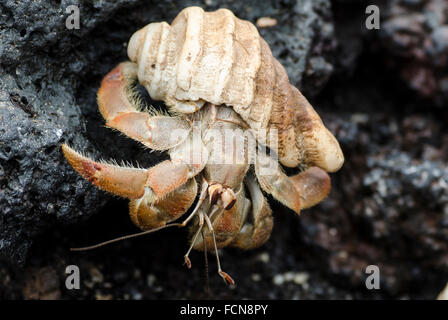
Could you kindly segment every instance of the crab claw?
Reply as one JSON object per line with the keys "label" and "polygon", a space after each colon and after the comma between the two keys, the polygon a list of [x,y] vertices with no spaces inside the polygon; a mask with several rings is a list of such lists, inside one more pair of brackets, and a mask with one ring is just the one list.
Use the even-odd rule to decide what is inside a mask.
{"label": "crab claw", "polygon": [[275,160],[265,155],[260,155],[260,160],[256,164],[256,174],[261,186],[263,190],[267,192],[282,203],[299,214],[302,209],[306,209],[322,201],[328,194],[331,187],[330,178],[324,170],[318,167],[310,167],[306,170],[294,176],[287,176],[280,167],[271,170],[264,173],[262,169],[266,164],[271,168],[275,168],[272,164]]}
{"label": "crab claw", "polygon": [[311,167],[306,170],[294,176],[289,177],[293,183],[296,188],[299,195],[301,199],[300,208],[305,209],[313,206],[319,203],[327,196],[330,191],[331,187],[330,177],[325,171],[318,167]]}
{"label": "crab claw", "polygon": [[272,194],[281,202],[299,214],[302,209],[305,209],[315,205],[322,201],[329,193],[331,186],[329,175],[323,170],[317,167],[311,167],[306,170],[294,176],[287,176],[283,173],[278,177],[281,182],[277,185],[274,184]]}
{"label": "crab claw", "polygon": [[143,196],[147,187],[153,192],[156,198],[163,198],[169,193],[186,183],[192,175],[187,164],[174,162],[169,160],[164,161],[149,169],[145,169],[125,167],[104,163],[96,162],[78,153],[71,148],[64,144],[62,150],[66,158],[73,168],[87,180],[103,190],[131,199],[138,199]]}
{"label": "crab claw", "polygon": [[144,196],[139,199],[131,199],[129,206],[129,213],[132,221],[141,229],[146,230],[162,227],[168,223],[175,220],[183,215],[192,205],[197,195],[197,184],[194,178],[187,181],[188,182],[161,198],[156,198],[152,192],[146,189]]}
{"label": "crab claw", "polygon": [[148,171],[144,169],[123,167],[114,165],[96,162],[78,153],[64,143],[62,149],[64,155],[70,164],[81,176],[101,189],[129,199],[137,199],[143,197],[145,190],[145,184],[148,178]]}
{"label": "crab claw", "polygon": [[64,155],[75,170],[87,180],[101,189],[123,197],[131,199],[129,212],[133,222],[143,230],[147,230],[163,226],[167,223],[176,219],[183,215],[193,203],[197,193],[197,184],[194,178],[188,179],[187,174],[182,168],[169,161],[165,161],[150,169],[131,168],[96,162],[76,152],[65,144],[61,147]]}

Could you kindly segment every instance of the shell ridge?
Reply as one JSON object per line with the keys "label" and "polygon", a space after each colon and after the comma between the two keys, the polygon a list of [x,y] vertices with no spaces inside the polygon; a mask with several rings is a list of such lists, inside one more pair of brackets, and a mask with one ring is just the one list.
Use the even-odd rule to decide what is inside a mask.
{"label": "shell ridge", "polygon": [[157,48],[157,53],[155,61],[155,64],[149,66],[148,69],[152,71],[152,78],[147,80],[149,84],[148,92],[149,92],[151,97],[155,99],[164,99],[166,92],[163,88],[164,88],[163,84],[165,77],[165,66],[164,61],[166,58],[167,42],[166,40],[170,30],[170,26],[164,22],[160,25],[159,40],[159,45]]}

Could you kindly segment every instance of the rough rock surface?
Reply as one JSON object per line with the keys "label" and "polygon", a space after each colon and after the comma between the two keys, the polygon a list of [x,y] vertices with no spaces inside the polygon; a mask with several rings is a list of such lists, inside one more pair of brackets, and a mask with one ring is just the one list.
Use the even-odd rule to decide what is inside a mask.
{"label": "rough rock surface", "polygon": [[[361,299],[400,298],[434,299],[446,284],[448,278],[448,109],[433,107],[443,101],[445,92],[436,89],[421,101],[399,80],[402,68],[417,65],[431,71],[439,89],[443,78],[442,65],[425,50],[435,43],[424,40],[432,33],[418,24],[417,38],[431,45],[423,50],[423,55],[408,55],[420,48],[418,42],[398,52],[394,48],[413,25],[408,23],[431,3],[440,5],[438,1],[381,1],[383,14],[399,5],[401,14],[386,15],[381,31],[368,31],[364,28],[365,8],[371,2],[357,0],[237,1],[5,1],[0,2],[0,299],[89,298],[90,299],[255,298],[265,299]],[[332,193],[323,203],[302,213],[299,218],[291,211],[269,199],[276,219],[271,240],[261,248],[246,252],[233,249],[221,250],[222,267],[237,280],[237,288],[228,289],[216,273],[216,263],[209,254],[210,294],[204,292],[203,254],[195,251],[191,257],[193,265],[191,271],[182,266],[182,258],[188,248],[186,230],[169,230],[84,253],[68,252],[68,247],[89,245],[136,231],[127,214],[127,201],[111,197],[79,178],[65,162],[58,147],[64,141],[98,157],[137,162],[148,167],[164,155],[149,153],[132,141],[104,127],[94,102],[100,80],[113,66],[126,58],[126,42],[132,33],[150,21],[171,20],[183,6],[198,4],[210,10],[225,6],[254,23],[261,16],[277,18],[277,25],[260,31],[270,44],[274,54],[287,68],[291,81],[300,86],[307,96],[319,93],[311,102],[337,137],[347,159],[341,171],[332,175]],[[64,8],[77,2],[81,8],[81,30],[66,30]],[[65,266],[75,263],[81,270],[81,290],[65,289]],[[381,271],[381,290],[366,290],[366,265],[378,265]],[[405,20],[398,30],[394,16]],[[448,43],[439,39],[438,48]],[[391,69],[387,60],[397,64]]]}
{"label": "rough rock surface", "polygon": [[[344,170],[333,176],[331,196],[311,213],[301,216],[299,230],[302,239],[309,249],[309,261],[316,262],[322,270],[345,284],[354,288],[364,286],[365,270],[368,265],[378,265],[381,271],[381,290],[384,297],[413,297],[419,292],[421,298],[435,298],[435,291],[432,297],[423,293],[427,290],[441,289],[448,272],[448,151],[448,134],[446,125],[440,120],[447,117],[446,112],[432,115],[421,111],[429,106],[411,99],[389,82],[380,83],[368,81],[370,88],[361,83],[366,74],[358,74],[350,85],[352,92],[342,91],[346,84],[334,85],[332,93],[323,92],[333,98],[328,107],[325,97],[320,106],[338,110],[338,114],[326,113],[329,125],[335,133],[349,161],[344,166]],[[379,68],[374,64],[368,74]],[[369,56],[366,61],[370,61],[374,56]],[[396,90],[388,93],[390,87]],[[380,78],[387,77],[385,72]]]}
{"label": "rough rock surface", "polygon": [[402,0],[388,1],[384,11],[384,19],[380,34],[382,45],[389,52],[387,62],[390,66],[399,70],[399,75],[410,87],[421,95],[434,101],[437,106],[445,106],[448,101],[448,2],[444,0],[418,0],[414,1]]}

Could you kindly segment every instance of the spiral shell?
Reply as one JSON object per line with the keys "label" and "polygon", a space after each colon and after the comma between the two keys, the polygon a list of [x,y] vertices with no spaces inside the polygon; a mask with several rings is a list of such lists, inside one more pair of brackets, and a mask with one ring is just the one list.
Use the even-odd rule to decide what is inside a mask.
{"label": "spiral shell", "polygon": [[163,100],[169,108],[180,113],[191,113],[197,111],[206,103],[231,106],[251,128],[260,142],[272,146],[271,140],[266,139],[266,132],[275,132],[278,139],[278,154],[280,162],[285,166],[294,167],[301,163],[308,165],[316,165],[331,173],[341,167],[344,160],[342,152],[336,139],[325,127],[320,118],[298,89],[290,84],[286,71],[274,57],[268,45],[260,36],[255,26],[247,21],[239,19],[228,9],[220,9],[214,12],[206,12],[198,7],[190,7],[181,11],[170,25],[165,22],[149,24],[132,35],[128,47],[128,57],[138,65],[138,79],[154,100]]}

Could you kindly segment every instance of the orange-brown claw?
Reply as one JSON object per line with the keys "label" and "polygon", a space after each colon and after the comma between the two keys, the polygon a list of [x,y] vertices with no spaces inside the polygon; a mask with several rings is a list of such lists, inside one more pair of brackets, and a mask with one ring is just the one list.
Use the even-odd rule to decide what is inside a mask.
{"label": "orange-brown claw", "polygon": [[161,227],[172,221],[176,220],[184,214],[192,205],[197,195],[197,184],[194,178],[189,180],[189,181],[161,198],[157,198],[151,191],[147,190],[142,198],[138,199],[131,199],[129,206],[129,213],[133,223],[143,230],[147,230]]}
{"label": "orange-brown claw", "polygon": [[[287,176],[280,167],[268,171],[268,174],[262,174],[260,167],[263,165],[257,162],[256,165],[256,172],[258,180],[263,190],[271,194],[276,199],[296,212],[300,214],[300,210],[308,208],[322,201],[328,194],[330,190],[330,179],[327,173],[319,167],[311,167],[304,171],[294,176]],[[270,165],[268,168],[274,168],[271,163],[275,160],[267,156],[262,156],[261,163]]]}
{"label": "orange-brown claw", "polygon": [[68,161],[77,172],[82,175],[85,179],[94,184],[101,189],[130,199],[140,199],[144,194],[147,186],[155,196],[155,199],[164,197],[168,194],[186,183],[191,176],[189,166],[182,163],[177,163],[167,160],[149,169],[131,168],[96,162],[88,158],[83,156],[64,144],[62,147],[63,152]]}
{"label": "orange-brown claw", "polygon": [[130,85],[137,77],[137,65],[129,62],[125,62],[119,64],[104,77],[101,83],[101,86],[98,92],[97,97],[100,112],[104,118],[108,121],[112,120],[120,114],[132,112],[136,112],[137,111],[135,107],[128,98],[128,93],[127,91]]}
{"label": "orange-brown claw", "polygon": [[119,130],[131,138],[140,142],[149,148],[162,151],[167,150],[179,144],[187,138],[190,132],[191,128],[189,123],[179,117],[175,117],[156,115],[141,111],[140,103],[136,100],[131,92],[133,82],[137,80],[137,67],[134,63],[128,62],[121,63],[107,74],[103,79],[97,97],[100,112],[106,121],[106,126]]}
{"label": "orange-brown claw", "polygon": [[298,213],[300,213],[301,205],[300,197],[292,180],[286,175],[278,164],[275,159],[272,159],[269,155],[259,154],[255,167],[256,175],[262,189],[266,192],[270,194],[276,199],[286,206]]}
{"label": "orange-brown claw", "polygon": [[184,184],[190,177],[189,175],[190,169],[188,165],[181,163],[177,164],[169,160],[166,160],[153,167],[148,170],[147,185],[149,186],[156,196],[160,198]]}
{"label": "orange-brown claw", "polygon": [[305,209],[315,205],[319,203],[327,196],[330,191],[331,187],[331,183],[329,175],[325,171],[318,167],[311,167],[306,170],[294,176],[290,177],[294,184],[297,189],[297,191],[301,198],[301,209]]}
{"label": "orange-brown claw", "polygon": [[144,169],[124,167],[96,162],[78,153],[64,144],[62,148],[64,155],[75,170],[87,180],[103,190],[131,199],[129,212],[132,220],[137,226],[144,230],[160,227],[171,221],[175,220],[185,213],[193,203],[197,193],[197,184],[194,178],[188,178],[188,166],[180,164],[176,165],[170,161],[165,161],[148,170]]}
{"label": "orange-brown claw", "polygon": [[137,199],[143,196],[145,189],[145,184],[148,178],[148,174],[147,170],[135,168],[121,167],[114,165],[96,162],[78,153],[64,143],[62,149],[63,153],[67,160],[76,171],[87,180],[95,185],[99,188],[117,195],[131,199]]}

